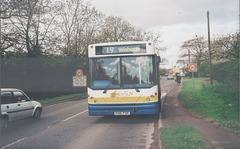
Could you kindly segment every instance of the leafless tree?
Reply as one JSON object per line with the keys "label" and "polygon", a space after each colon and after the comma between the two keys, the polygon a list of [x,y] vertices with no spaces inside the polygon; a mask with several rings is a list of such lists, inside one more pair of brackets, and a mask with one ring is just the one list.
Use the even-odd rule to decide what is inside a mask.
{"label": "leafless tree", "polygon": [[207,49],[205,48],[207,48],[207,44],[205,38],[201,36],[202,37],[197,37],[195,38],[184,42],[180,49],[181,50],[181,54],[180,56],[181,58],[188,57],[189,59],[189,64],[190,62],[190,58],[195,61],[199,64],[203,61],[204,61],[205,55],[204,57],[204,53]]}
{"label": "leafless tree", "polygon": [[230,34],[217,36],[213,39],[212,44],[212,57],[213,61],[226,61],[227,59],[236,58],[239,56],[239,43],[240,41],[238,39],[239,33],[234,33],[236,34]]}
{"label": "leafless tree", "polygon": [[10,48],[15,45],[13,44],[16,42],[17,38],[18,37],[14,36],[14,32],[13,31],[8,29],[6,24],[5,21],[6,20],[10,19],[12,17],[21,15],[19,12],[19,8],[23,6],[22,5],[26,4],[22,1],[16,0],[1,0],[0,3],[0,40],[1,38],[0,43],[1,54],[3,54],[6,49]]}
{"label": "leafless tree", "polygon": [[[105,24],[102,30],[102,38],[103,42],[112,42],[129,41],[137,41],[141,40],[141,38],[140,30],[138,30],[127,21],[125,20],[121,17],[110,16],[105,18]],[[140,37],[138,36],[140,35]]]}
{"label": "leafless tree", "polygon": [[[10,34],[13,37],[11,43],[14,47],[14,50],[18,49],[27,51],[29,57],[35,57],[41,55],[43,49],[47,48],[46,47],[45,43],[49,43],[50,42],[45,40],[49,39],[48,35],[50,27],[55,18],[56,14],[55,16],[56,9],[54,9],[53,5],[50,0],[21,0],[18,5],[19,6],[15,8],[15,12],[18,12],[18,15],[15,15],[5,20],[3,26],[4,27],[6,28],[5,33],[9,38]],[[13,50],[13,47],[12,49],[9,50]]]}
{"label": "leafless tree", "polygon": [[88,26],[88,22],[91,22],[91,17],[94,17],[94,10],[92,10],[89,3],[84,3],[84,1],[82,0],[64,0],[66,1],[62,1],[62,8],[60,11],[59,15],[60,17],[57,23],[58,28],[60,28],[61,33],[60,31],[61,38],[59,41],[61,42],[61,46],[60,46],[65,56],[76,56],[82,54],[86,54],[86,52],[84,53],[82,46],[83,46],[83,42],[81,41],[85,40],[83,36],[87,34],[83,32],[87,31],[86,30],[86,26]]}
{"label": "leafless tree", "polygon": [[83,51],[79,54],[86,55],[87,55],[87,53],[88,45],[96,43],[98,43],[102,42],[102,36],[101,32],[103,27],[104,27],[104,23],[105,15],[104,15],[100,12],[95,9],[97,8],[89,8],[89,17],[88,21],[81,27],[83,28],[81,42],[81,51]]}

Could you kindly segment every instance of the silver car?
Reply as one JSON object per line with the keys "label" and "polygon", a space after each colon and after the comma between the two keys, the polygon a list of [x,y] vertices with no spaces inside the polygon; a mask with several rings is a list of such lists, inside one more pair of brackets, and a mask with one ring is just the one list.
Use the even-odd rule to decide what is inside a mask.
{"label": "silver car", "polygon": [[174,80],[174,76],[171,74],[169,74],[167,78],[167,80]]}
{"label": "silver car", "polygon": [[31,100],[22,90],[9,88],[2,88],[1,91],[1,129],[6,129],[8,126],[8,122],[15,120],[21,119],[29,117],[33,117],[40,120],[42,111],[42,106],[39,102]]}

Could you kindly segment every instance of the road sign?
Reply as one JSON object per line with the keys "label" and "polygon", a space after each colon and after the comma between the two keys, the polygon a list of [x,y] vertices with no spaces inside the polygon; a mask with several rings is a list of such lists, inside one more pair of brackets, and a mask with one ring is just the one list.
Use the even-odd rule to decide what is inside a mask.
{"label": "road sign", "polygon": [[87,76],[73,76],[73,87],[86,87],[87,85]]}
{"label": "road sign", "polygon": [[188,65],[188,71],[191,72],[197,72],[197,64],[196,63],[192,63]]}
{"label": "road sign", "polygon": [[83,71],[81,69],[77,69],[76,72],[76,76],[83,76]]}
{"label": "road sign", "polygon": [[83,71],[81,69],[77,69],[76,72],[76,76],[74,76],[72,77],[73,87],[87,87],[87,76],[85,75],[83,75]]}

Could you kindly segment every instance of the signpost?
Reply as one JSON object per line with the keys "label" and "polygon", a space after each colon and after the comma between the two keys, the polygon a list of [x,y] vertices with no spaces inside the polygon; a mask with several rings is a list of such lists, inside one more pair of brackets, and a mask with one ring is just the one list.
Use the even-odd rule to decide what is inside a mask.
{"label": "signpost", "polygon": [[195,63],[190,63],[192,64],[188,64],[188,71],[191,72],[192,72],[193,84],[193,90],[194,88],[194,72],[197,72],[197,64]]}
{"label": "signpost", "polygon": [[83,75],[83,71],[81,69],[77,69],[76,72],[76,76],[74,76],[72,77],[73,83],[73,87],[87,87],[87,76],[85,75]]}

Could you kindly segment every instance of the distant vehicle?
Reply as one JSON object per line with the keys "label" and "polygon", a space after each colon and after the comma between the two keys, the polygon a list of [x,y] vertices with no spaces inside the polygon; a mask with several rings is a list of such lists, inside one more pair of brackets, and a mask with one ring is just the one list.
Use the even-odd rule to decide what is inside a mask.
{"label": "distant vehicle", "polygon": [[169,74],[167,78],[167,80],[174,80],[174,76],[171,74]]}
{"label": "distant vehicle", "polygon": [[182,71],[180,74],[181,77],[184,77],[185,75]]}
{"label": "distant vehicle", "polygon": [[39,102],[31,100],[22,90],[9,88],[2,88],[1,91],[1,129],[5,130],[8,126],[8,124],[11,120],[12,121],[29,117],[33,117],[36,119],[40,119],[41,117],[42,110],[42,106]]}

